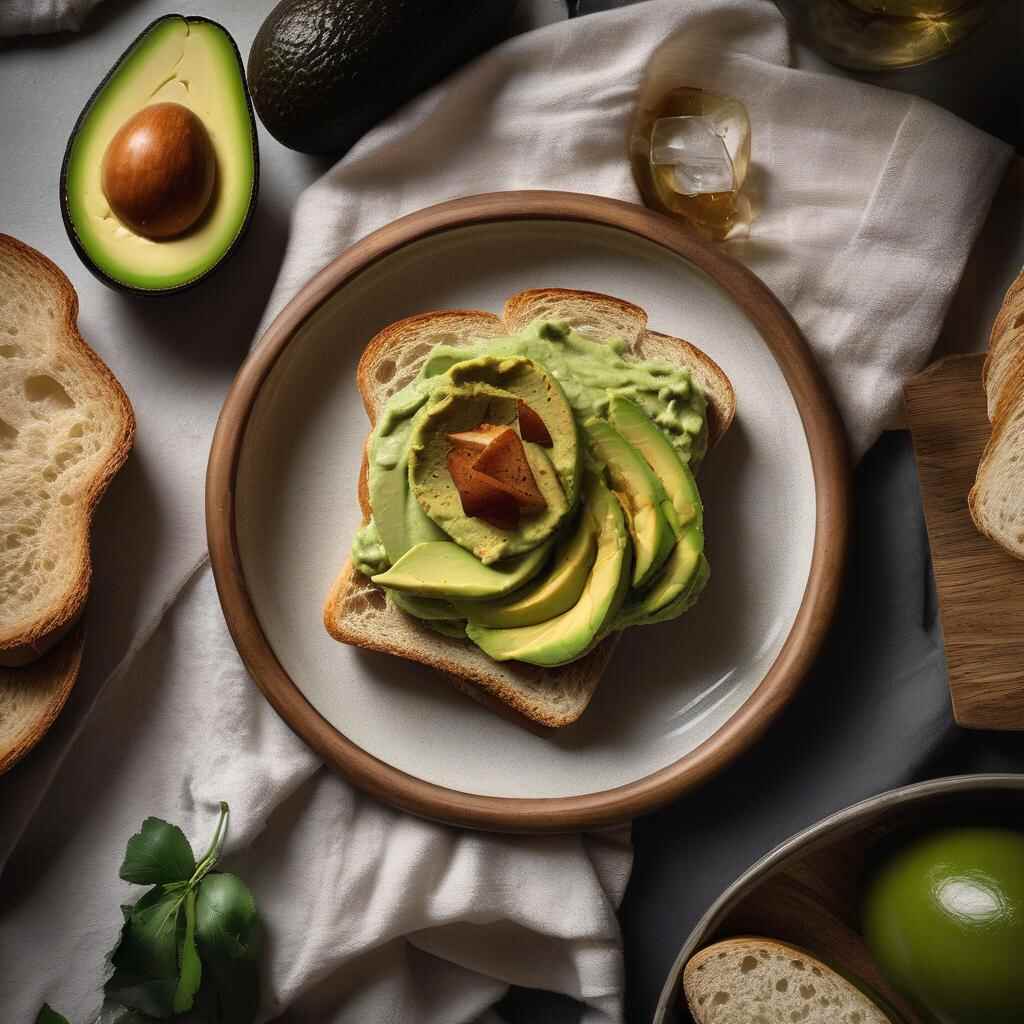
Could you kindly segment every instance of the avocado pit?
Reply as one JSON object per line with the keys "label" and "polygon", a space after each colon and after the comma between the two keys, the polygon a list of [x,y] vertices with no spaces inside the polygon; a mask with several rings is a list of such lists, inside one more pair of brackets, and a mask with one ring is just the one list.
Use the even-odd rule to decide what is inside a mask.
{"label": "avocado pit", "polygon": [[210,203],[216,178],[216,160],[209,134],[199,117],[185,106],[171,102],[162,102],[145,107],[124,123],[111,140],[104,154],[101,181],[102,191],[118,219],[136,233],[149,239],[162,240],[185,232],[200,219]]}

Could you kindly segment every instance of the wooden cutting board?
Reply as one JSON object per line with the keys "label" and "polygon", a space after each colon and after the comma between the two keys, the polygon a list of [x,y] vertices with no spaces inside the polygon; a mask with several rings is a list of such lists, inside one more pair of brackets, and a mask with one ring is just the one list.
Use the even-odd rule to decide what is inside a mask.
{"label": "wooden cutting board", "polygon": [[943,629],[954,718],[963,727],[981,729],[1024,730],[1024,561],[1015,559],[976,531],[966,501],[990,429],[981,377],[984,355],[952,356],[932,365],[905,386],[905,402],[916,455]]}

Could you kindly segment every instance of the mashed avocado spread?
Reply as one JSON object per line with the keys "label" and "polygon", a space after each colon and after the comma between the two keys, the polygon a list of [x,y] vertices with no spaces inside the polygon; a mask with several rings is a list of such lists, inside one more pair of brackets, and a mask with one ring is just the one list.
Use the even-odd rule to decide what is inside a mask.
{"label": "mashed avocado spread", "polygon": [[[416,378],[389,400],[371,435],[368,456],[368,486],[372,517],[358,530],[351,550],[355,567],[385,587],[398,606],[448,635],[468,637],[492,657],[554,666],[579,658],[612,629],[675,617],[691,605],[707,580],[701,504],[691,471],[706,453],[706,400],[687,370],[665,363],[630,359],[623,340],[593,341],[563,323],[539,320],[515,336],[454,345],[439,344],[429,353]],[[448,464],[452,433],[489,425],[517,429],[517,402],[538,415],[551,442],[543,445],[522,439],[522,449],[545,506],[506,529],[465,513]]]}

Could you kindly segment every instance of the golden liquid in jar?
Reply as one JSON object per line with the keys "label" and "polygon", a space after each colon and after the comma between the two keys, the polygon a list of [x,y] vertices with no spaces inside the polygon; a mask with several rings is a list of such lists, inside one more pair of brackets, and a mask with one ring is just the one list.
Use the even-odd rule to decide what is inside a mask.
{"label": "golden liquid in jar", "polygon": [[[702,235],[713,240],[723,240],[736,228],[750,222],[750,206],[740,198],[750,159],[750,126],[745,109],[737,100],[692,87],[681,87],[672,90],[654,102],[636,109],[630,136],[630,159],[634,177],[646,205],[688,223]],[[729,124],[741,140],[732,156],[734,183],[733,190],[692,195],[681,195],[673,186],[673,169],[667,165],[653,165],[651,158],[651,138],[655,122],[662,118],[682,116],[718,117]]]}
{"label": "golden liquid in jar", "polygon": [[965,39],[990,14],[991,4],[986,0],[805,0],[803,18],[810,35],[824,55],[835,63],[852,68],[873,70],[914,66],[943,56]]}

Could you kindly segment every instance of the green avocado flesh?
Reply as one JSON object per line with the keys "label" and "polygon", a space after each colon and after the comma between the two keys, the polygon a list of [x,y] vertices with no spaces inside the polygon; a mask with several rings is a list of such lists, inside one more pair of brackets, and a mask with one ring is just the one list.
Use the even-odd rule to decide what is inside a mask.
{"label": "green avocado flesh", "polygon": [[473,429],[482,423],[503,424],[512,423],[516,416],[517,402],[515,394],[483,383],[457,384],[454,379],[449,386],[435,392],[414,419],[408,457],[410,488],[421,509],[449,537],[486,564],[527,552],[551,536],[571,509],[559,476],[544,449],[529,442],[523,442],[526,457],[547,507],[541,512],[522,516],[517,530],[505,530],[464,514],[460,497],[447,467],[447,456],[453,446],[447,435]]}
{"label": "green avocado flesh", "polygon": [[598,539],[591,516],[581,515],[575,530],[568,538],[560,542],[553,553],[551,570],[521,590],[502,600],[459,604],[457,608],[460,615],[475,625],[495,627],[513,627],[533,625],[551,619],[572,607],[579,601],[597,554]]}
{"label": "green avocado flesh", "polygon": [[641,588],[651,581],[671,553],[675,540],[675,511],[660,482],[644,459],[607,421],[592,417],[584,425],[596,458],[605,465],[614,489],[626,512],[635,552],[632,584],[635,589]]}
{"label": "green avocado flesh", "polygon": [[628,587],[630,551],[628,534],[622,512],[616,499],[598,477],[592,476],[584,483],[583,510],[597,539],[596,557],[579,599],[568,611],[537,624],[513,628],[493,628],[470,623],[466,628],[466,635],[492,658],[499,661],[518,660],[546,667],[558,666],[574,660],[587,652],[605,625],[614,619]]}
{"label": "green avocado flesh", "polygon": [[411,549],[393,566],[385,572],[372,577],[374,583],[393,591],[399,591],[423,597],[482,599],[498,597],[511,592],[526,583],[542,568],[550,553],[550,543],[542,545],[522,556],[494,565],[485,565],[462,547],[449,541],[420,543]]}
{"label": "green avocado flesh", "polygon": [[610,402],[609,419],[620,436],[642,456],[662,485],[672,504],[674,513],[675,546],[660,571],[642,593],[631,596],[621,616],[630,619],[629,624],[673,618],[693,603],[709,577],[709,568],[703,556],[704,541],[702,505],[693,475],[661,433],[636,404],[617,396]]}
{"label": "green avocado flesh", "polygon": [[[108,284],[146,291],[167,291],[192,283],[221,263],[245,229],[255,197],[258,173],[256,136],[241,62],[232,39],[222,27],[204,19],[187,19],[175,15],[160,19],[143,32],[95,94],[81,116],[69,142],[62,175],[62,200],[68,233],[87,265]],[[102,164],[109,143],[124,123],[150,104],[175,102],[193,111],[205,126],[215,154],[216,180],[208,208],[196,224],[178,236],[157,241],[139,236],[118,220],[100,187]]]}
{"label": "green avocado flesh", "polygon": [[[561,323],[537,321],[515,336],[456,344],[437,344],[426,357],[416,378],[386,402],[369,442],[367,483],[373,517],[358,530],[351,553],[355,567],[386,589],[396,607],[449,636],[470,640],[496,661],[515,660],[555,667],[582,656],[611,631],[676,618],[697,600],[710,574],[704,550],[702,505],[691,469],[703,455],[706,443],[705,400],[685,369],[629,359],[622,341],[595,342]],[[550,448],[524,441],[523,449],[547,506],[542,512],[521,515],[517,528],[503,530],[465,513],[447,466],[452,434],[474,430],[484,422],[516,428],[520,400],[540,416],[552,440]]]}

